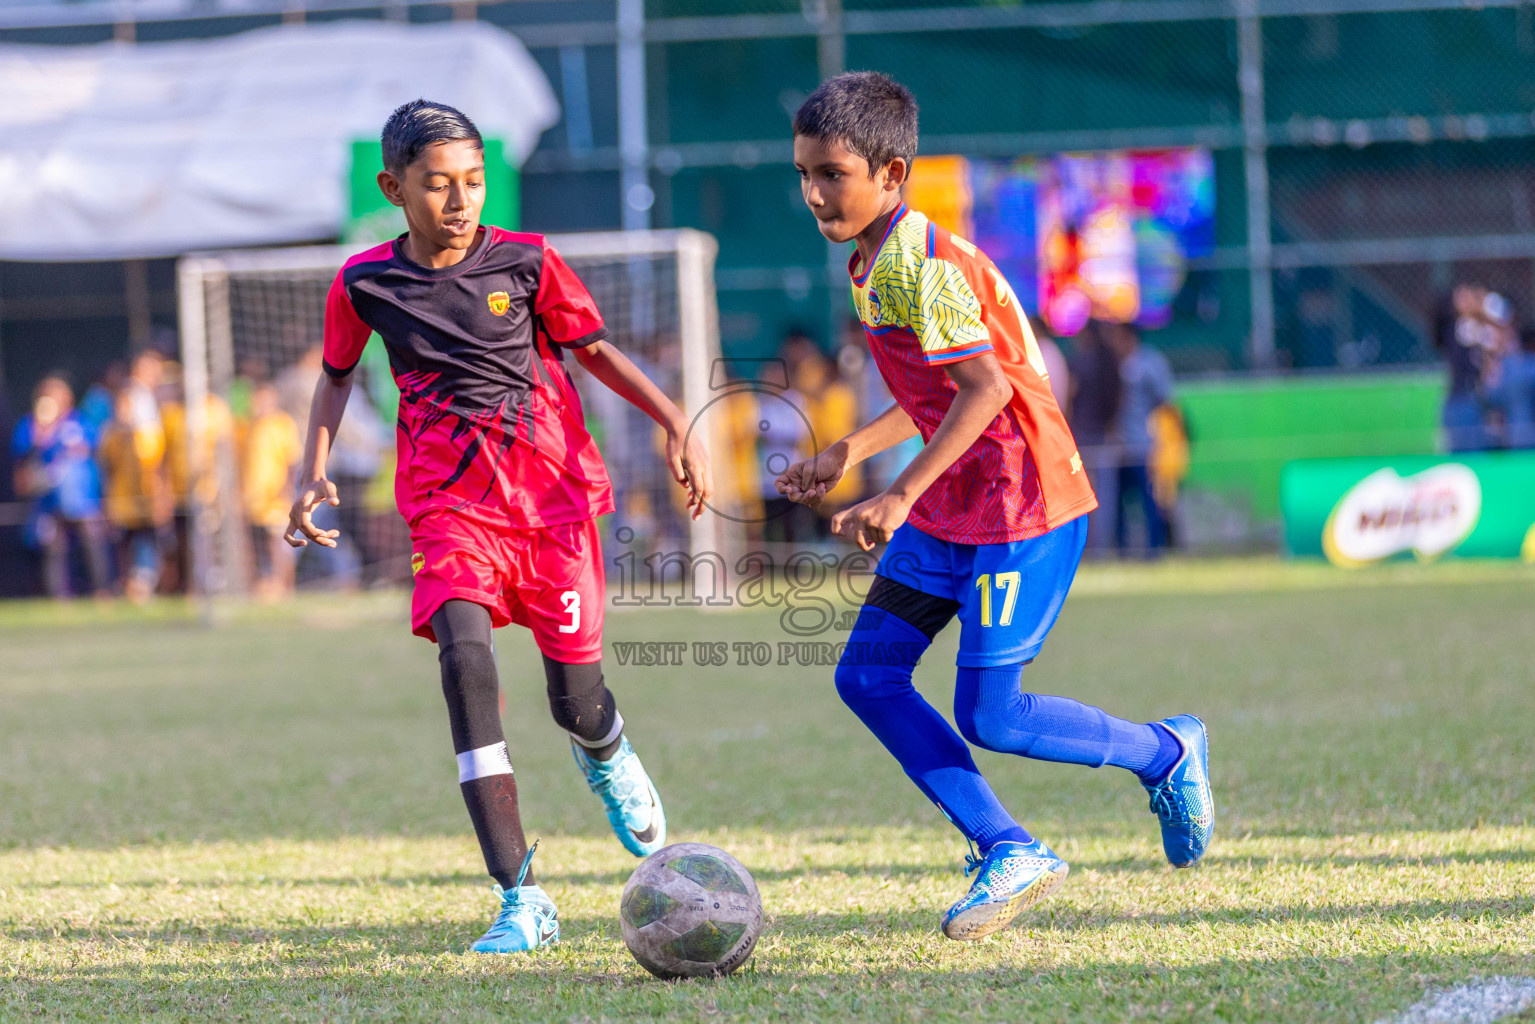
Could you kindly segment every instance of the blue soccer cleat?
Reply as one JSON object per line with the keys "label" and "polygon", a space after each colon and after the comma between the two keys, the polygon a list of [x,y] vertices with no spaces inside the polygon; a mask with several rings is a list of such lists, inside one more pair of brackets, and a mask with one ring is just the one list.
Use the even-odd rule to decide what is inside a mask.
{"label": "blue soccer cleat", "polygon": [[497,954],[525,952],[559,941],[559,927],[557,910],[548,895],[538,885],[522,885],[538,844],[536,840],[526,854],[518,874],[517,884],[512,890],[504,890],[498,885],[493,888],[501,902],[500,910],[488,931],[470,947],[473,952]]}
{"label": "blue soccer cleat", "polygon": [[1036,838],[1029,843],[1000,842],[991,847],[983,858],[967,854],[966,875],[978,870],[978,874],[966,896],[952,906],[942,919],[942,931],[948,938],[964,941],[977,940],[1004,928],[1027,907],[1047,895],[1062,883],[1069,873],[1069,865]]}
{"label": "blue soccer cleat", "polygon": [[572,741],[573,754],[591,790],[601,798],[610,824],[624,848],[637,857],[645,857],[665,846],[666,826],[664,811],[658,794],[639,759],[626,737],[621,737],[619,749],[609,761],[598,761],[578,743]]}
{"label": "blue soccer cleat", "polygon": [[1177,868],[1192,867],[1202,858],[1213,835],[1215,819],[1215,808],[1208,773],[1208,737],[1204,722],[1192,715],[1178,715],[1159,723],[1171,732],[1183,748],[1183,755],[1159,784],[1145,786],[1150,798],[1150,807],[1160,821],[1164,850],[1170,863]]}

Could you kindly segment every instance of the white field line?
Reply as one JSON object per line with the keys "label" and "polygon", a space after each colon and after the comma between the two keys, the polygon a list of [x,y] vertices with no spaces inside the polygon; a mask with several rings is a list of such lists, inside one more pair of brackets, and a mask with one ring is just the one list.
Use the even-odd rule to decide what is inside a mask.
{"label": "white field line", "polygon": [[1515,978],[1499,976],[1474,980],[1445,989],[1428,989],[1424,998],[1395,1018],[1379,1020],[1375,1024],[1487,1024],[1535,1006],[1535,978]]}

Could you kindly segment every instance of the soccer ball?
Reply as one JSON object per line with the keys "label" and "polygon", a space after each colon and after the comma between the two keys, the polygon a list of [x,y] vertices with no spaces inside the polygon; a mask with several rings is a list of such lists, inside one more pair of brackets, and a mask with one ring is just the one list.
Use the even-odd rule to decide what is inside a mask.
{"label": "soccer ball", "polygon": [[682,843],[665,847],[650,856],[634,871],[623,890],[620,913],[622,936],[633,957],[652,974],[662,979],[727,975],[739,967],[750,957],[762,928],[761,901],[753,878],[733,856],[715,847],[698,843]]}

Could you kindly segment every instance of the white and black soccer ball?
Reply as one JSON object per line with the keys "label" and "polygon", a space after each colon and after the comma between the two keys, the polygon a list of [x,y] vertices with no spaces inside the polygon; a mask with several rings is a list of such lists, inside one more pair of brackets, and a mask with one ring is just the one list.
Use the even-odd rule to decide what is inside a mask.
{"label": "white and black soccer ball", "polygon": [[682,843],[666,847],[647,858],[632,874],[623,891],[619,918],[624,941],[636,960],[653,975],[664,978],[723,976],[739,968],[751,956],[762,927],[762,908],[757,888],[749,872],[731,855],[713,846],[697,843]]}

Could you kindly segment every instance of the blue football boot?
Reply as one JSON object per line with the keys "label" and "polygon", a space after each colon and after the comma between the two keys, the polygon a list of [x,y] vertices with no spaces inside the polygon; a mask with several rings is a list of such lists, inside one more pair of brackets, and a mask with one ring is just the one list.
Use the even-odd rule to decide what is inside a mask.
{"label": "blue football boot", "polygon": [[1192,867],[1202,858],[1213,835],[1215,820],[1215,808],[1208,773],[1208,737],[1204,722],[1192,715],[1181,715],[1163,720],[1160,724],[1171,732],[1183,748],[1183,755],[1159,784],[1145,786],[1150,798],[1150,807],[1160,821],[1164,850],[1170,863],[1177,868]]}
{"label": "blue football boot", "polygon": [[964,941],[977,940],[1004,928],[1027,907],[1047,895],[1061,884],[1069,874],[1069,865],[1036,838],[1029,843],[1001,842],[991,847],[983,858],[967,854],[966,876],[979,871],[966,896],[952,906],[942,920],[942,931],[948,938]]}
{"label": "blue football boot", "polygon": [[610,824],[624,848],[637,857],[645,857],[665,846],[666,826],[664,811],[658,794],[639,759],[626,737],[621,737],[619,750],[607,761],[595,760],[585,748],[572,740],[573,753],[590,789],[601,798]]}
{"label": "blue football boot", "polygon": [[500,910],[488,931],[470,947],[472,952],[499,954],[525,952],[559,941],[559,927],[557,911],[551,899],[539,886],[523,884],[538,844],[536,840],[525,856],[518,874],[517,884],[512,890],[504,890],[498,885],[493,888],[501,902]]}

